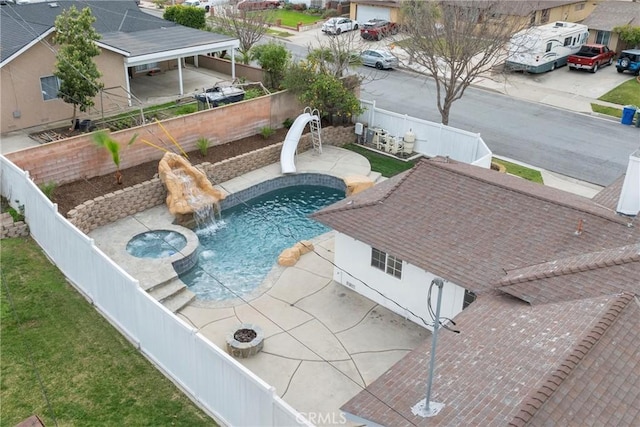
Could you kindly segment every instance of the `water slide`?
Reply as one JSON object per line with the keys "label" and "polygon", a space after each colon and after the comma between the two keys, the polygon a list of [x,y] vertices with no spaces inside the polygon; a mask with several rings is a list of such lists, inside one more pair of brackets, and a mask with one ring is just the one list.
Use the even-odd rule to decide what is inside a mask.
{"label": "water slide", "polygon": [[292,173],[296,173],[296,168],[294,159],[299,141],[303,131],[307,124],[313,120],[319,120],[318,116],[305,112],[297,117],[287,134],[281,151],[281,156],[280,160],[281,164],[281,169],[283,174]]}

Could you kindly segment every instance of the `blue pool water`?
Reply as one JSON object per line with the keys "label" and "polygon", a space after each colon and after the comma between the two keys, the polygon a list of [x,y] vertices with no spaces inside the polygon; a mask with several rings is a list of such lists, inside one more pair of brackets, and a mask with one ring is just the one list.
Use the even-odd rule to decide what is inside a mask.
{"label": "blue pool water", "polygon": [[184,235],[177,232],[168,230],[155,230],[142,233],[135,236],[127,243],[126,249],[129,254],[139,258],[161,258],[168,257],[180,251],[186,246],[187,241]]}
{"label": "blue pool water", "polygon": [[277,260],[282,250],[293,245],[300,240],[310,239],[328,231],[326,227],[308,218],[306,216],[345,197],[344,192],[327,187],[317,186],[294,186],[270,192],[222,212],[221,219],[215,225],[196,230],[200,243],[200,251],[197,265],[186,273],[179,275],[181,279],[200,300],[222,300],[244,295],[260,285]]}

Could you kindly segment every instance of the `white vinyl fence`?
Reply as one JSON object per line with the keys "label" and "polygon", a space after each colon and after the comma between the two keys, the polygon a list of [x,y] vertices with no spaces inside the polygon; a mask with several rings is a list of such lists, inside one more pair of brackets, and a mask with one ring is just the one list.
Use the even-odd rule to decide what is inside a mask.
{"label": "white vinyl fence", "polygon": [[33,238],[62,272],[98,309],[114,325],[168,376],[181,386],[191,399],[197,402],[223,424],[237,426],[312,426],[307,420],[277,396],[274,389],[168,310],[139,287],[138,282],[113,262],[85,235],[58,213],[56,205],[50,202],[29,178],[28,172],[23,171],[1,155],[0,172],[1,192],[15,208],[24,205],[24,215]]}
{"label": "white vinyl fence", "polygon": [[457,161],[488,168],[490,168],[492,153],[478,134],[458,129],[448,126],[377,108],[374,101],[361,100],[361,105],[365,111],[355,119],[359,122],[366,123],[369,128],[381,128],[385,130],[392,136],[403,137],[407,131],[411,130],[416,136],[414,151],[430,157],[441,156],[447,156]]}

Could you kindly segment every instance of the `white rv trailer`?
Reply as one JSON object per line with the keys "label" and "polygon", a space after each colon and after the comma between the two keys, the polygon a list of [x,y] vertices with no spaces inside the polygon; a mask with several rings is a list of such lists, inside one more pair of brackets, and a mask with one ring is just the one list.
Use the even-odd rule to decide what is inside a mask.
{"label": "white rv trailer", "polygon": [[587,40],[589,34],[587,25],[559,21],[552,23],[530,28],[516,33],[511,39],[508,46],[508,54],[506,64],[507,69],[525,71],[533,73],[540,73],[553,70],[558,67],[566,65],[568,56],[577,52]]}

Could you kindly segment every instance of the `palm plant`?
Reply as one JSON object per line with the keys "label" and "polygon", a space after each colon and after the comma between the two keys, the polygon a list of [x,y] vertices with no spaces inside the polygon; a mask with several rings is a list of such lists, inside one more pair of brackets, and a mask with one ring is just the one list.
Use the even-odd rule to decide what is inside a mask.
{"label": "palm plant", "polygon": [[[107,132],[103,131],[99,131],[93,134],[93,139],[96,144],[97,145],[106,149],[111,155],[113,161],[116,167],[116,171],[115,176],[116,180],[116,184],[122,185],[122,174],[120,170],[120,144],[110,136]],[[136,132],[130,140],[127,145],[131,145],[135,140],[138,135]]]}

